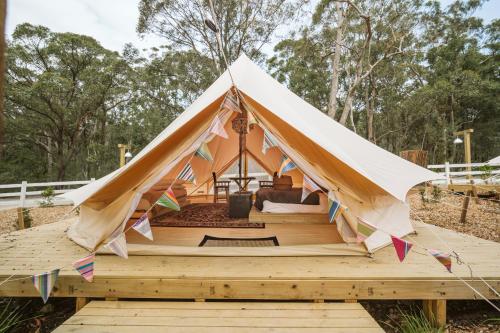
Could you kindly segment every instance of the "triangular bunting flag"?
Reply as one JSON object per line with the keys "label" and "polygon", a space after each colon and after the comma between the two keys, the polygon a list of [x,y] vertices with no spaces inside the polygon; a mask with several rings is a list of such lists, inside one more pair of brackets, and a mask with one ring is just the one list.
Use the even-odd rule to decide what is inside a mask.
{"label": "triangular bunting flag", "polygon": [[210,128],[210,133],[215,134],[224,138],[224,139],[228,139],[228,135],[224,128],[224,127],[221,121],[218,116],[216,116],[213,121]]}
{"label": "triangular bunting flag", "polygon": [[190,163],[187,163],[181,172],[178,177],[179,180],[183,180],[191,182],[196,185],[196,181],[193,169],[192,168]]}
{"label": "triangular bunting flag", "polygon": [[128,259],[128,254],[125,235],[122,232],[121,234],[109,242],[104,245],[104,247],[108,249],[117,255],[123,258]]}
{"label": "triangular bunting flag", "polygon": [[268,152],[266,151],[272,147],[278,146],[275,139],[270,132],[265,129],[264,130],[263,141],[262,152],[264,155]]}
{"label": "triangular bunting flag", "polygon": [[153,235],[151,229],[150,224],[147,213],[144,213],[131,227],[145,237],[153,241]]}
{"label": "triangular bunting flag", "polygon": [[222,106],[222,108],[225,109],[235,112],[242,112],[239,105],[239,99],[235,96],[234,96],[232,92],[228,92],[225,97]]}
{"label": "triangular bunting flag", "polygon": [[303,180],[302,193],[301,202],[302,202],[312,193],[321,190],[319,186],[306,175],[304,173]]}
{"label": "triangular bunting flag", "polygon": [[391,237],[395,250],[400,261],[400,262],[404,262],[403,261],[413,245],[412,243],[391,235]]}
{"label": "triangular bunting flag", "polygon": [[42,298],[44,303],[46,303],[53,288],[58,276],[60,269],[55,269],[50,272],[46,272],[38,275],[33,275],[32,280],[34,286],[39,292]]}
{"label": "triangular bunting flag", "polygon": [[83,258],[78,260],[73,263],[73,266],[80,274],[86,281],[91,282],[93,281],[94,272],[94,268],[95,254],[91,254]]}
{"label": "triangular bunting flag", "polygon": [[278,172],[278,176],[280,177],[285,173],[296,168],[296,166],[295,164],[289,157],[283,156],[283,160]]}
{"label": "triangular bunting flag", "polygon": [[207,143],[205,142],[203,142],[197,150],[194,155],[210,162],[214,161],[210,151]]}
{"label": "triangular bunting flag", "polygon": [[251,111],[248,111],[247,113],[248,121],[248,125],[251,130],[252,126],[251,128],[252,125],[256,125],[258,124],[257,120]]}
{"label": "triangular bunting flag", "polygon": [[431,249],[427,249],[428,252],[439,261],[442,265],[446,267],[446,268],[451,274],[451,267],[452,263],[450,254],[437,250]]}
{"label": "triangular bunting flag", "polygon": [[329,222],[332,223],[333,223],[341,211],[341,204],[337,201],[330,198],[328,198],[329,210],[328,215],[329,213]]}
{"label": "triangular bunting flag", "polygon": [[168,190],[163,193],[156,203],[157,204],[164,207],[169,208],[176,211],[180,211],[180,206],[177,200],[176,199],[174,194],[171,188],[168,189]]}
{"label": "triangular bunting flag", "polygon": [[357,226],[357,240],[358,242],[362,242],[376,231],[376,227],[375,227],[369,223],[358,217]]}

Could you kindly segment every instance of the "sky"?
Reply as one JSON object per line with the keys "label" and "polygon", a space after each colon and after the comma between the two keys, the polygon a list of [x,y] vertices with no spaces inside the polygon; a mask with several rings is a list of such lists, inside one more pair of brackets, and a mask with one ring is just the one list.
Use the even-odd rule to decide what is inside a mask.
{"label": "sky", "polygon": [[[18,24],[26,22],[36,25],[43,25],[56,32],[70,32],[92,36],[106,48],[121,52],[125,44],[130,42],[140,49],[148,48],[162,45],[162,39],[150,34],[141,39],[135,30],[139,15],[138,8],[139,0],[8,0],[7,19],[7,36],[10,36]],[[489,0],[477,14],[487,22],[500,16],[500,0]],[[445,6],[454,0],[440,0]]]}

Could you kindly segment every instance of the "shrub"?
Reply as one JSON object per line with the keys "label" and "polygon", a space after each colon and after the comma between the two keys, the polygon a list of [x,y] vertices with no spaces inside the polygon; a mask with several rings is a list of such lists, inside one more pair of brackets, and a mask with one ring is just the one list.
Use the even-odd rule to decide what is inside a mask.
{"label": "shrub", "polygon": [[41,206],[39,207],[51,207],[54,205],[53,202],[55,194],[54,189],[51,187],[47,187],[41,194],[43,199],[42,200],[39,205]]}
{"label": "shrub", "polygon": [[422,310],[413,311],[405,312],[400,309],[399,310],[401,318],[401,322],[398,326],[398,331],[404,333],[445,333],[445,327],[435,328],[429,320],[424,314]]}

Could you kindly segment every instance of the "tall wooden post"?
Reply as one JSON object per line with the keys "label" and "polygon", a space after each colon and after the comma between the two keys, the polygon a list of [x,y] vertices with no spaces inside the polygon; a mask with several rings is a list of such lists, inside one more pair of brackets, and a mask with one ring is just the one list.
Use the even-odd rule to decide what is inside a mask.
{"label": "tall wooden post", "polygon": [[126,150],[128,147],[128,145],[124,144],[118,144],[119,151],[120,155],[120,167],[122,167],[124,166],[126,162],[125,157]]}
{"label": "tall wooden post", "polygon": [[[464,137],[464,155],[465,163],[469,165],[465,169],[470,172],[471,168],[470,164],[472,163],[471,148],[471,134],[475,131],[472,129],[466,129],[466,130],[455,132],[454,133],[455,136],[463,135]],[[472,175],[470,173],[466,176],[469,180],[472,179]]]}
{"label": "tall wooden post", "polygon": [[438,328],[446,326],[446,300],[423,300],[423,310],[424,314],[427,318],[432,324],[433,326]]}

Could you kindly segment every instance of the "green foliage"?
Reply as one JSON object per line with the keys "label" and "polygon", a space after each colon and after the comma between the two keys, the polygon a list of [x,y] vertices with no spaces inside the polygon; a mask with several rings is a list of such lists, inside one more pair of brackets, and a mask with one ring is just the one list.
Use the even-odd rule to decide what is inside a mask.
{"label": "green foliage", "polygon": [[404,333],[445,333],[445,327],[435,328],[429,320],[427,319],[422,310],[415,311],[405,312],[400,309],[399,308],[400,316],[402,319],[400,324],[397,326],[399,332]]}
{"label": "green foliage", "polygon": [[23,315],[22,310],[18,305],[17,307],[12,299],[6,299],[0,301],[0,333],[6,333],[10,331],[25,320],[22,319]]}
{"label": "green foliage", "polygon": [[53,202],[55,195],[54,189],[51,187],[47,187],[46,189],[42,191],[41,195],[43,199],[41,199],[43,200],[39,203],[40,207],[51,207],[53,206]]}

